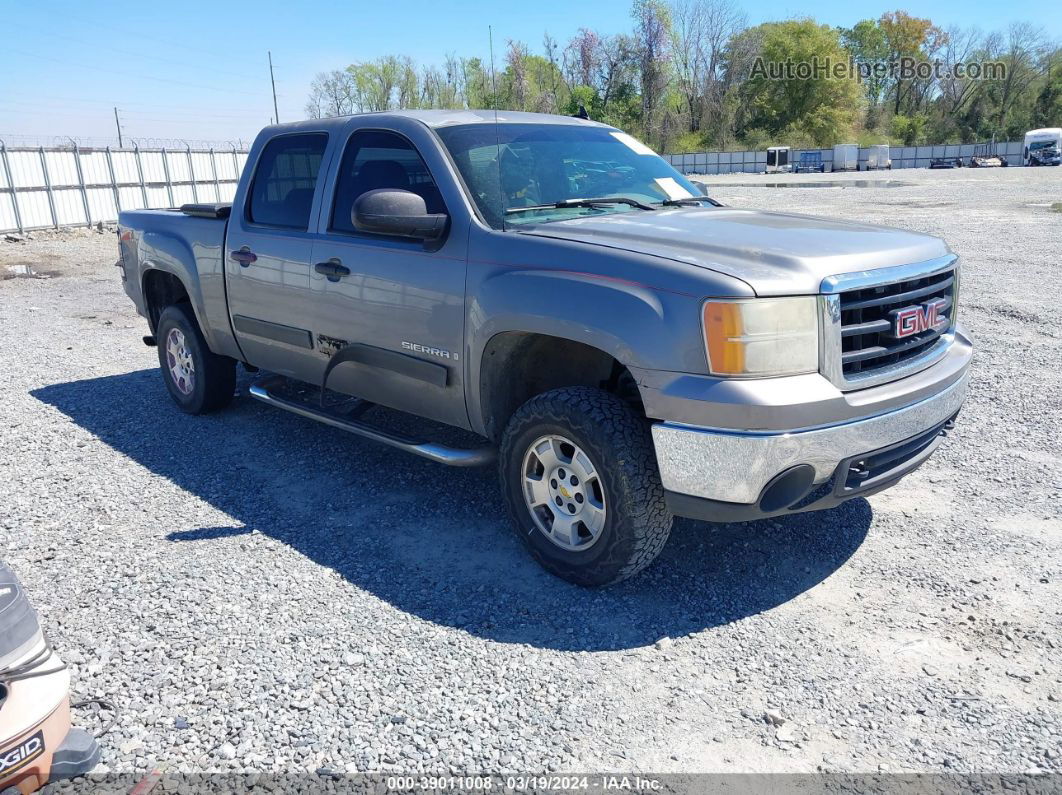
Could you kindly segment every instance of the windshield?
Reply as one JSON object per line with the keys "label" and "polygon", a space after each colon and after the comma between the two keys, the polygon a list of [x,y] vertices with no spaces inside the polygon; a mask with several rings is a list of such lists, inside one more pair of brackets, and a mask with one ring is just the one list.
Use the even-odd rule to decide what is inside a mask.
{"label": "windshield", "polygon": [[1053,140],[1047,140],[1045,141],[1039,141],[1031,143],[1029,146],[1029,151],[1037,151],[1043,149],[1051,149],[1056,148],[1057,142]]}
{"label": "windshield", "polygon": [[[452,156],[482,215],[494,228],[501,228],[503,213],[506,226],[548,222],[604,213],[646,212],[631,204],[599,204],[558,208],[554,204],[565,201],[619,197],[645,204],[702,196],[699,190],[664,160],[629,135],[609,128],[556,124],[517,124],[444,126],[436,131]],[[550,205],[541,209],[526,209],[542,205]],[[501,155],[498,163],[499,141]]]}

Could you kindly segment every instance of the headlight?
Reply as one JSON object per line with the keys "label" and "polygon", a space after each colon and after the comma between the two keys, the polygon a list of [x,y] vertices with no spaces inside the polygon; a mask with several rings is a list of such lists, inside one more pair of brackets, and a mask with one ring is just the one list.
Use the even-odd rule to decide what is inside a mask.
{"label": "headlight", "polygon": [[717,376],[766,377],[814,372],[818,370],[818,346],[819,342],[817,300],[815,296],[760,298],[725,300],[714,299],[706,301],[703,308],[703,326],[710,371]]}

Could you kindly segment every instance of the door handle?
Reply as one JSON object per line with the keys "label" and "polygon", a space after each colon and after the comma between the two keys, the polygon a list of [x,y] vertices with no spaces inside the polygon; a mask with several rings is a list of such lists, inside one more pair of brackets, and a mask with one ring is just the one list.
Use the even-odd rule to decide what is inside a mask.
{"label": "door handle", "polygon": [[341,264],[340,260],[334,258],[324,262],[317,263],[313,266],[316,272],[325,275],[330,282],[338,282],[341,277],[349,275],[351,272],[349,268]]}
{"label": "door handle", "polygon": [[238,250],[230,252],[230,259],[240,264],[241,267],[247,267],[256,261],[258,257],[245,246]]}

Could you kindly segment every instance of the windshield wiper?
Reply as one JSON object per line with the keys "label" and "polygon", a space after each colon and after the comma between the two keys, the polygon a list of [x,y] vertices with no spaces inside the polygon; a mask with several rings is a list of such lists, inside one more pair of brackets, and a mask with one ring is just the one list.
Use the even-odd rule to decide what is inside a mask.
{"label": "windshield wiper", "polygon": [[648,211],[654,211],[658,208],[630,197],[598,197],[596,198],[578,198],[562,200],[558,202],[524,207],[506,208],[505,213],[513,213],[551,209],[575,208],[586,207],[592,208],[618,204],[622,204]]}
{"label": "windshield wiper", "polygon": [[697,206],[701,202],[707,202],[714,206],[721,207],[725,205],[712,198],[707,196],[692,196],[673,199],[668,199],[659,203],[663,206],[670,207]]}

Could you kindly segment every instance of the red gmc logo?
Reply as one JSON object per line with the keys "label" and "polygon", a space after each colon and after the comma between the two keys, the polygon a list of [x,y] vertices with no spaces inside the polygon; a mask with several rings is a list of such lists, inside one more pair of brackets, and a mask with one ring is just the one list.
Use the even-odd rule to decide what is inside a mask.
{"label": "red gmc logo", "polygon": [[892,329],[892,335],[898,339],[908,337],[935,328],[940,321],[940,313],[947,304],[947,299],[938,298],[919,305],[891,311]]}

